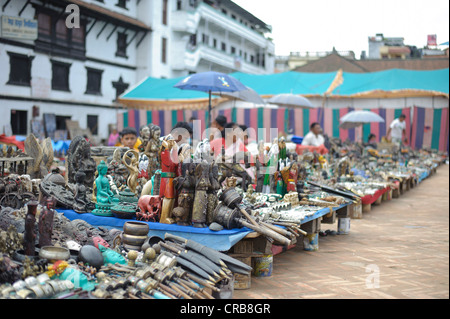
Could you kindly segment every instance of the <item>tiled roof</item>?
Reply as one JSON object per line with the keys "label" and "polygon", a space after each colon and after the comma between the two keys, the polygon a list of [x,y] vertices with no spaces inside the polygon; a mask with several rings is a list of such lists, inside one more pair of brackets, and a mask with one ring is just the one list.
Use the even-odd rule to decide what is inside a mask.
{"label": "tiled roof", "polygon": [[80,0],[63,0],[68,3],[72,3],[78,5],[82,9],[88,10],[90,13],[94,13],[109,17],[117,21],[139,29],[147,31],[151,31],[150,27],[141,21],[126,15],[113,11],[95,4],[90,3]]}
{"label": "tiled roof", "polygon": [[376,59],[352,60],[341,56],[335,53],[332,53],[320,59],[308,63],[295,69],[294,71],[319,73],[326,72],[332,72],[341,69],[345,72],[360,73],[369,72],[373,72],[391,69],[425,70],[433,70],[449,68],[449,58],[446,57],[419,59]]}

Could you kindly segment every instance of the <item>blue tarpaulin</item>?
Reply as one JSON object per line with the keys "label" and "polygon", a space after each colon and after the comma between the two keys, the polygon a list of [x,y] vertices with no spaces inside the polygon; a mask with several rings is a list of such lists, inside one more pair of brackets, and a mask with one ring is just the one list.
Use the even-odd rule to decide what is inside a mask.
{"label": "blue tarpaulin", "polygon": [[[388,92],[390,97],[401,96],[444,96],[448,97],[449,91],[449,68],[435,70],[414,70],[392,69],[375,72],[359,73],[341,72],[337,71],[324,73],[309,73],[290,71],[288,72],[260,75],[237,72],[229,74],[260,95],[266,97],[284,93],[300,94],[304,96],[323,96],[327,94],[337,97],[361,97],[384,98]],[[166,109],[172,104],[180,104],[194,102],[208,98],[207,94],[202,92],[181,90],[173,86],[184,78],[165,79],[149,78],[144,80],[137,86],[127,91],[119,98],[119,102],[130,107],[137,107],[161,105]],[[339,84],[336,85],[336,78],[340,78]]]}
{"label": "blue tarpaulin", "polygon": [[57,152],[61,152],[66,153],[68,150],[71,142],[70,140],[66,141],[62,141],[63,140],[59,141],[52,141],[52,146],[54,151]]}
{"label": "blue tarpaulin", "polygon": [[[212,231],[208,228],[198,228],[191,226],[179,226],[175,224],[166,224],[154,222],[146,222],[149,226],[149,237],[155,236],[164,239],[166,233],[169,233],[189,239],[193,240],[201,244],[219,251],[226,251],[228,250],[253,230],[245,227],[228,230],[224,229],[220,231]],[[101,226],[107,228],[114,228],[123,230],[123,225],[128,221],[137,221],[134,219],[123,219],[112,217],[107,217],[97,216],[90,213],[83,214],[79,214],[72,210],[57,209],[58,213],[62,213],[70,220],[80,219],[85,221],[91,225],[97,227]]]}

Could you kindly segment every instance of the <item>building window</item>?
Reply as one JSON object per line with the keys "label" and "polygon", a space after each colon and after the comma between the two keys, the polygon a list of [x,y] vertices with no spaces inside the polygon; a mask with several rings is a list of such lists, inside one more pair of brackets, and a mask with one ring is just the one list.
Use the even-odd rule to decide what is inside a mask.
{"label": "building window", "polygon": [[57,40],[66,41],[68,41],[68,38],[69,30],[66,25],[65,20],[61,19],[59,19],[56,23],[55,29],[56,31],[56,36]]}
{"label": "building window", "polygon": [[216,48],[217,48],[217,39],[213,39],[213,47]]}
{"label": "building window", "polygon": [[163,36],[162,40],[162,44],[161,61],[163,63],[167,63],[167,38],[164,38]]}
{"label": "building window", "polygon": [[254,55],[250,55],[250,62],[253,63],[255,62],[255,58]]}
{"label": "building window", "polygon": [[90,68],[86,68],[87,70],[87,86],[85,94],[100,95],[101,95],[101,83],[103,70],[99,70]]}
{"label": "building window", "polygon": [[236,48],[232,46],[231,49],[231,54],[235,54],[236,52]]}
{"label": "building window", "polygon": [[51,19],[50,15],[42,13],[39,13],[38,16],[38,32],[40,36],[42,35],[51,36],[51,30],[52,28],[51,23]]}
{"label": "building window", "polygon": [[208,44],[209,42],[209,36],[203,33],[202,36],[202,41],[204,44]]}
{"label": "building window", "polygon": [[177,0],[177,11],[183,10],[182,9],[182,0]]}
{"label": "building window", "polygon": [[118,0],[118,4],[117,2],[116,6],[124,9],[127,9],[127,1],[129,0]]}
{"label": "building window", "polygon": [[168,5],[168,0],[163,0],[162,7],[163,5],[162,18],[162,23],[165,25],[167,25],[167,21]]}
{"label": "building window", "polygon": [[24,86],[31,86],[31,65],[33,57],[30,57],[26,55],[16,54],[17,53],[8,52],[10,59],[10,71],[8,84]]}
{"label": "building window", "polygon": [[87,126],[90,130],[92,135],[98,135],[98,115],[87,115]]}
{"label": "building window", "polygon": [[27,133],[27,126],[28,120],[27,116],[28,116],[27,111],[13,110],[11,110],[10,117],[11,115],[10,125],[11,123],[12,134],[15,135],[26,135]]}
{"label": "building window", "polygon": [[52,89],[54,90],[65,91],[70,91],[69,86],[69,78],[70,64],[68,64],[56,61],[52,61]]}
{"label": "building window", "polygon": [[48,10],[44,12],[37,12],[38,28],[38,38],[35,42],[35,51],[44,53],[55,56],[60,56],[84,60],[86,52],[85,43],[85,20],[81,21],[80,28],[67,28],[65,18],[60,17],[59,13]]}
{"label": "building window", "polygon": [[197,44],[197,34],[192,34],[191,36],[190,34],[189,42],[190,46],[195,48]]}
{"label": "building window", "polygon": [[118,33],[117,42],[117,47],[116,56],[120,57],[124,57],[127,58],[126,49],[127,51],[127,34],[125,33]]}
{"label": "building window", "polygon": [[227,10],[225,9],[221,9],[221,12],[226,15],[227,15]]}
{"label": "building window", "polygon": [[71,116],[55,116],[55,124],[56,124],[55,128],[56,130],[60,130],[64,131],[68,129],[67,128],[66,121],[69,120],[69,121],[71,120]]}
{"label": "building window", "polygon": [[221,42],[221,50],[225,52],[226,52],[226,44],[223,42]]}

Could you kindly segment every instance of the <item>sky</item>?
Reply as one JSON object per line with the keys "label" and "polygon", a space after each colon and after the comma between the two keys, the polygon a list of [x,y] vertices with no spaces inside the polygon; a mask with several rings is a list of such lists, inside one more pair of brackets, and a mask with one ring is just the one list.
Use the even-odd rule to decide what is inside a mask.
{"label": "sky", "polygon": [[287,55],[291,52],[304,52],[331,51],[334,46],[337,51],[354,51],[356,58],[360,57],[361,51],[365,50],[368,54],[368,37],[381,33],[386,37],[403,37],[406,45],[414,45],[422,49],[427,43],[427,35],[436,34],[438,44],[449,41],[449,0],[297,0],[232,0],[237,4],[251,13],[267,24],[272,26],[272,32],[269,36],[273,39],[276,55]]}

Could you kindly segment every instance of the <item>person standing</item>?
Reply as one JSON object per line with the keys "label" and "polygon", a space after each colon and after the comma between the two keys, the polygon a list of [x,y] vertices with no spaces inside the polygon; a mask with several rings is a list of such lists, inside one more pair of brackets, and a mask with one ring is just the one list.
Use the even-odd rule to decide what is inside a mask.
{"label": "person standing", "polygon": [[[401,144],[402,142],[407,143],[406,132],[406,121],[405,123],[406,116],[402,113],[397,120],[392,121],[386,134],[386,136],[387,140],[391,135],[391,141],[396,144]],[[403,140],[403,136],[404,134],[405,138]]]}

